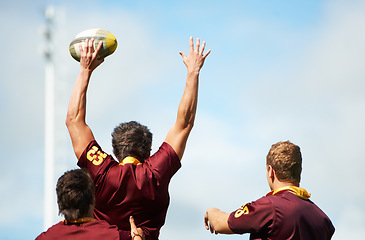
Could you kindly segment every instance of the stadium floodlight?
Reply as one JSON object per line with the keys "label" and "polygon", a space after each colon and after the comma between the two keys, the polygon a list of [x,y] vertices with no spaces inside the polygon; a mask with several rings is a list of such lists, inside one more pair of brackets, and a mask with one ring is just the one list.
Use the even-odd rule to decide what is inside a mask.
{"label": "stadium floodlight", "polygon": [[54,8],[51,6],[46,8],[44,13],[46,20],[46,28],[44,32],[44,36],[46,41],[44,52],[45,60],[46,61],[45,68],[45,140],[45,150],[44,154],[45,159],[44,172],[44,230],[48,229],[48,228],[54,224],[53,221],[54,211],[53,204],[55,203],[54,190],[54,131],[55,133],[54,126],[54,91],[55,79],[53,57],[52,35],[53,21],[55,12]]}

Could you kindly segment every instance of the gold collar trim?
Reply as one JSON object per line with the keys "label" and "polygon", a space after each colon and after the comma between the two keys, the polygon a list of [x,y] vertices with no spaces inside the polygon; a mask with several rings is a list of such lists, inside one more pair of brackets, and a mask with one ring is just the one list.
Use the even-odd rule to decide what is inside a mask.
{"label": "gold collar trim", "polygon": [[119,164],[120,165],[124,165],[130,163],[134,165],[138,165],[142,163],[137,159],[133,157],[127,156],[129,157],[124,158]]}
{"label": "gold collar trim", "polygon": [[298,187],[294,186],[287,186],[285,187],[273,190],[270,192],[266,194],[266,196],[270,195],[274,195],[280,192],[284,191],[288,191],[301,198],[306,200],[310,198],[311,195],[303,188]]}
{"label": "gold collar trim", "polygon": [[71,221],[63,220],[65,224],[69,224],[67,225],[74,224],[81,224],[90,222],[95,221],[97,220],[94,218],[87,217],[85,218],[79,218],[75,220]]}

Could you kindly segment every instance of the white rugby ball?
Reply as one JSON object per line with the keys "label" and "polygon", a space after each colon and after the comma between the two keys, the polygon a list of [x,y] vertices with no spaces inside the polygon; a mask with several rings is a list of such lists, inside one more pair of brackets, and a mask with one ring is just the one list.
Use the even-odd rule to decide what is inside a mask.
{"label": "white rugby ball", "polygon": [[71,55],[76,61],[80,61],[80,54],[79,45],[83,43],[86,39],[89,39],[94,38],[94,50],[95,50],[101,40],[103,43],[103,45],[98,54],[98,59],[101,59],[113,54],[117,47],[117,41],[115,36],[110,32],[106,30],[98,28],[94,29],[90,29],[83,31],[76,35],[74,39],[71,42],[69,46],[69,51]]}

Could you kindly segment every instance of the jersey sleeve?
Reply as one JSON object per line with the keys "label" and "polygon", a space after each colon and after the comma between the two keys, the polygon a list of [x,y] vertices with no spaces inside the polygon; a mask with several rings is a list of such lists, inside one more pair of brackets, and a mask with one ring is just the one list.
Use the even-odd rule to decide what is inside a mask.
{"label": "jersey sleeve", "polygon": [[84,151],[79,159],[78,164],[79,168],[86,168],[89,172],[91,176],[94,181],[110,167],[113,165],[118,164],[113,158],[111,155],[109,155],[102,150],[98,143],[94,140],[89,143],[89,144]]}
{"label": "jersey sleeve", "polygon": [[270,200],[265,197],[263,197],[254,202],[248,203],[242,206],[242,207],[231,213],[228,219],[228,224],[230,228],[233,232],[238,234],[249,233],[269,232],[272,228],[274,219],[274,211],[273,206]]}
{"label": "jersey sleeve", "polygon": [[169,181],[172,177],[178,170],[181,166],[181,163],[175,151],[174,150],[168,143],[164,142],[160,147],[158,151],[153,155],[150,158],[146,159],[145,164],[147,164],[149,169],[152,171],[154,176],[160,181]]}

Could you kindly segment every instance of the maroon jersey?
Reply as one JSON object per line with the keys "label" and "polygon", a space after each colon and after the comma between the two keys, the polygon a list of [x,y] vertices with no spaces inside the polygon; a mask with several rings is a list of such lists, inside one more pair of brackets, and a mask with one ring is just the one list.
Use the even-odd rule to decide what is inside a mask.
{"label": "maroon jersey", "polygon": [[[256,201],[246,204],[236,211],[231,213],[228,219],[228,224],[231,230],[235,233],[241,234],[246,233],[251,233],[250,239],[276,239],[280,240],[289,239],[312,240],[326,240],[331,238],[335,230],[330,220],[322,210],[307,198],[294,193],[287,189],[272,192]],[[301,190],[305,190],[301,188],[296,188]]]}
{"label": "maroon jersey", "polygon": [[142,227],[147,239],[158,239],[160,229],[164,224],[169,202],[168,186],[171,178],[181,166],[180,160],[171,146],[167,143],[163,143],[157,152],[142,163],[135,159],[130,157],[124,160],[120,163],[114,160],[112,156],[104,153],[96,141],[92,141],[84,151],[77,164],[82,168],[87,168],[95,184],[96,204],[94,214],[97,219],[106,219],[110,224],[117,225],[119,229],[127,231],[130,230],[129,217],[133,216],[138,227]]}
{"label": "maroon jersey", "polygon": [[103,220],[97,220],[91,222],[79,224],[73,224],[69,225],[62,221],[56,224],[51,227],[45,232],[41,233],[35,240],[86,240],[101,239],[122,240],[131,239],[129,238],[123,237],[120,235],[116,226],[112,226]]}

